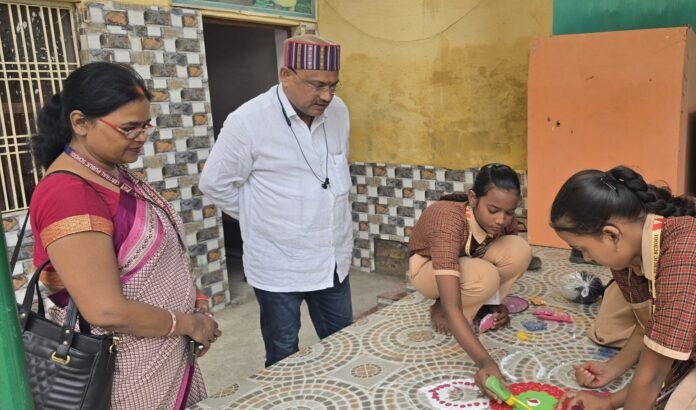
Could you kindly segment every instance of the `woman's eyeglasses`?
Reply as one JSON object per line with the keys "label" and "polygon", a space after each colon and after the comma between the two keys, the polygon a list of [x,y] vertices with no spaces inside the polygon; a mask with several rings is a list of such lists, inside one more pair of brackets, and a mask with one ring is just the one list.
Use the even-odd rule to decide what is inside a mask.
{"label": "woman's eyeglasses", "polygon": [[157,128],[153,125],[148,123],[140,127],[125,130],[101,118],[96,118],[101,122],[124,135],[128,139],[135,139],[139,134],[144,133],[146,137],[150,136]]}

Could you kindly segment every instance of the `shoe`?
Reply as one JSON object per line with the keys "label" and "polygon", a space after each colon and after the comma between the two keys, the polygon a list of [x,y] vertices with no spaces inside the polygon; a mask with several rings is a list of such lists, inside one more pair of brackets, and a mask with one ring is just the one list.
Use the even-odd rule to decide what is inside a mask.
{"label": "shoe", "polygon": [[484,333],[489,330],[493,328],[495,321],[496,314],[494,313],[490,313],[486,315],[480,320],[478,327],[478,332],[479,334]]}
{"label": "shoe", "polygon": [[472,326],[475,331],[480,334],[492,329],[495,319],[496,315],[503,309],[507,309],[507,306],[503,305],[483,305],[479,310],[475,316],[473,320]]}
{"label": "shoe", "polygon": [[535,256],[533,256],[529,264],[528,269],[530,271],[536,271],[542,268],[542,261],[539,257]]}
{"label": "shoe", "polygon": [[494,312],[493,310],[494,306],[488,305],[483,305],[476,314],[473,320],[473,324],[478,328],[479,324],[484,317],[489,314]]}

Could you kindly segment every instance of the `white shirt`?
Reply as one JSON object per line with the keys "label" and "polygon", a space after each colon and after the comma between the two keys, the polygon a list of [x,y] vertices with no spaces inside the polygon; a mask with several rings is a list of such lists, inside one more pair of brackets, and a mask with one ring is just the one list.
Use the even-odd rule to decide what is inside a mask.
{"label": "white shirt", "polygon": [[[280,86],[273,86],[270,90],[247,102],[228,116],[200,176],[199,188],[224,212],[239,218],[243,244],[244,268],[248,283],[253,287],[272,292],[297,292],[325,289],[333,286],[334,265],[342,282],[347,277],[351,261],[352,245],[352,221],[349,200],[349,190],[352,184],[347,160],[349,137],[349,113],[342,100],[335,96],[323,114],[314,118],[310,129],[298,116]],[[292,126],[292,132],[281,110],[281,102]],[[321,184],[328,175],[329,187],[323,190]]]}

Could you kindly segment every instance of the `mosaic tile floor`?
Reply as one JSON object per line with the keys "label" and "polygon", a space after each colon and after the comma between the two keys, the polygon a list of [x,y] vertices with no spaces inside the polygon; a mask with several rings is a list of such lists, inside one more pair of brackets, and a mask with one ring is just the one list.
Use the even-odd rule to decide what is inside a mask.
{"label": "mosaic tile floor", "polygon": [[[429,307],[432,302],[415,293],[357,322],[340,332],[291,356],[272,367],[259,372],[214,394],[191,409],[427,409],[432,408],[425,394],[419,391],[422,387],[455,379],[470,379],[477,369],[452,337],[439,335],[430,330]],[[543,260],[543,268],[536,272],[526,272],[511,293],[523,297],[542,296],[548,306],[572,315],[575,321],[569,324],[550,322],[544,331],[526,333],[531,336],[525,341],[518,340],[518,331],[523,330],[522,322],[535,319],[531,312],[534,307],[513,316],[510,327],[481,335],[480,339],[495,359],[510,382],[537,381],[564,387],[578,388],[571,364],[583,360],[604,360],[616,352],[595,345],[584,335],[597,313],[599,305],[581,305],[566,301],[555,288],[564,274],[580,269],[596,274],[606,283],[610,274],[606,269],[589,265],[575,265],[568,261],[569,251],[536,247],[535,254]],[[629,373],[606,388],[610,391],[624,386],[630,378]]]}

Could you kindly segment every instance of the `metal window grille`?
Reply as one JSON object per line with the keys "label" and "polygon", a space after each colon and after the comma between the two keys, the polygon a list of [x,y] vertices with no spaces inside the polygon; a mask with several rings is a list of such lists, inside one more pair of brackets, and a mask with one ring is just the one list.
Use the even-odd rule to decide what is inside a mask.
{"label": "metal window grille", "polygon": [[39,172],[30,152],[29,140],[37,132],[36,121],[39,110],[52,95],[60,91],[62,80],[79,65],[75,20],[72,7],[68,5],[18,4],[0,1],[0,182],[2,186],[2,212],[27,209],[31,190],[38,180]]}

